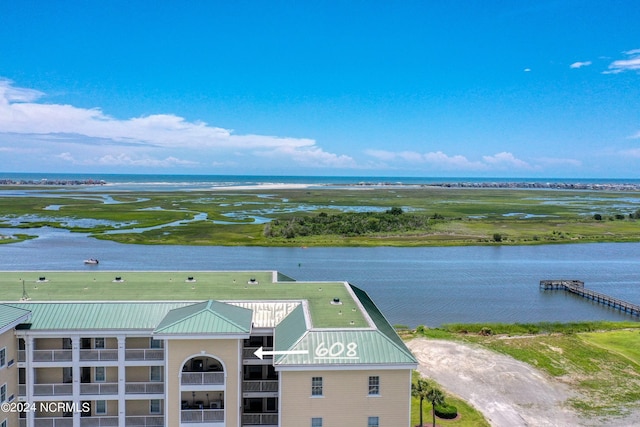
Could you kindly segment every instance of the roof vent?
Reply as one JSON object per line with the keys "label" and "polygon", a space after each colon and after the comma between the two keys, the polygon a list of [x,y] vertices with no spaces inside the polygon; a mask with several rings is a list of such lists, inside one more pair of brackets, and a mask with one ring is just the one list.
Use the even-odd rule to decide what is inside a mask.
{"label": "roof vent", "polygon": [[124,281],[121,276],[116,276],[114,280],[112,281],[115,282],[119,283],[124,282]]}
{"label": "roof vent", "polygon": [[258,284],[258,281],[253,277],[249,279],[248,284],[254,284],[252,285]]}
{"label": "roof vent", "polygon": [[38,280],[38,282],[46,282],[48,281],[45,276],[40,276]]}
{"label": "roof vent", "polygon": [[196,282],[195,278],[193,276],[189,276],[186,280],[186,282]]}
{"label": "roof vent", "polygon": [[336,297],[335,299],[334,297],[331,303],[331,304],[336,305],[341,305],[342,303],[339,298]]}

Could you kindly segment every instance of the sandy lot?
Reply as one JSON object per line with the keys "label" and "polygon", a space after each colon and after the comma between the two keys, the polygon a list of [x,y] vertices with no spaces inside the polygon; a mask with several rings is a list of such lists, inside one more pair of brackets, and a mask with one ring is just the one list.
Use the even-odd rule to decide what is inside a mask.
{"label": "sandy lot", "polygon": [[[588,420],[581,418],[566,404],[566,400],[578,395],[566,385],[524,363],[507,356],[498,354],[477,346],[440,340],[415,339],[406,343],[419,360],[419,371],[423,376],[433,379],[449,392],[459,396],[481,411],[493,427],[541,426],[572,427],[602,425],[601,420]],[[627,426],[640,425],[640,415],[636,414],[626,419],[606,420],[605,426]]]}

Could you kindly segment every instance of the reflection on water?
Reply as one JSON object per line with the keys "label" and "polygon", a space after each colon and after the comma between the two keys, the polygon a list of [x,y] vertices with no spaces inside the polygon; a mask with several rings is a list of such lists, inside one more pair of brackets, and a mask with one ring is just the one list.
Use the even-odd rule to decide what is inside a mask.
{"label": "reflection on water", "polygon": [[[420,324],[434,325],[457,322],[522,322],[596,320],[633,320],[630,316],[581,298],[558,291],[539,291],[539,280],[563,278],[583,280],[588,288],[640,304],[640,243],[482,247],[422,248],[307,248],[217,247],[126,245],[89,238],[85,235],[46,227],[37,230],[38,238],[20,243],[0,245],[0,270],[90,270],[82,261],[92,256],[101,260],[98,269],[115,271],[150,270],[278,270],[301,281],[345,280],[366,290],[374,299],[391,323],[414,326]],[[31,230],[0,229],[0,234],[31,233]]]}

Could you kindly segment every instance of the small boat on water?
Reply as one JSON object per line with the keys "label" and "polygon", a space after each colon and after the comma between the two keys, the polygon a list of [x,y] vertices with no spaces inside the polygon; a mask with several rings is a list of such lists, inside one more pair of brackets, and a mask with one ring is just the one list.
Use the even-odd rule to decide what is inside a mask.
{"label": "small boat on water", "polygon": [[95,265],[99,264],[99,263],[98,259],[93,258],[89,258],[89,259],[84,260],[84,264]]}

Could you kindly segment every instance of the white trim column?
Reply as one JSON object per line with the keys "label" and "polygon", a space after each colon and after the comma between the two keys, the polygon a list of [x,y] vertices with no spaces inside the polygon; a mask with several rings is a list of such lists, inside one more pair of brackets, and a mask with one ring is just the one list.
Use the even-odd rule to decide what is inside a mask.
{"label": "white trim column", "polygon": [[[78,407],[81,408],[80,391],[81,372],[79,367],[80,357],[80,336],[71,336],[72,348],[72,402],[77,402]],[[80,411],[73,411],[73,427],[80,427]]]}
{"label": "white trim column", "polygon": [[126,426],[126,369],[125,365],[126,353],[126,337],[123,335],[117,335],[118,361],[118,426]]}
{"label": "white trim column", "polygon": [[[33,366],[34,337],[30,336],[24,337],[25,347],[25,386],[26,402],[30,403],[34,403],[35,368]],[[32,411],[26,411],[26,423],[28,427],[34,426],[34,421],[35,413]]]}

